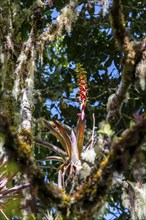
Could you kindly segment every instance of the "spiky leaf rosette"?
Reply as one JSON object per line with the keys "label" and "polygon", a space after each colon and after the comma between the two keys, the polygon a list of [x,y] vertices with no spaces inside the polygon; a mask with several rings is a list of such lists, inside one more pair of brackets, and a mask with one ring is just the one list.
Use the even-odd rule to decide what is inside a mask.
{"label": "spiky leaf rosette", "polygon": [[[17,198],[18,198],[20,190],[25,188],[29,186],[30,184],[28,183],[20,185],[14,185],[14,182],[17,180],[14,180],[16,177],[18,173],[18,168],[15,164],[11,163],[8,162],[5,156],[5,155],[0,156],[0,211],[3,216],[7,219],[8,219],[5,213],[5,207],[7,207],[8,202],[13,200]],[[13,181],[13,185],[12,183]]]}

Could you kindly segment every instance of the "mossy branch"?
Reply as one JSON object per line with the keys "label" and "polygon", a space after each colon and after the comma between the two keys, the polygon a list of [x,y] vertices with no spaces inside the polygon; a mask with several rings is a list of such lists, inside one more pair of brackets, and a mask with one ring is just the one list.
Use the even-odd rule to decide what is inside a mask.
{"label": "mossy branch", "polygon": [[[60,211],[63,216],[69,216],[64,218],[65,219],[82,219],[86,216],[87,217],[92,214],[92,212],[99,210],[103,204],[104,198],[108,190],[111,186],[112,182],[112,176],[114,171],[125,171],[128,165],[135,154],[135,153],[141,144],[146,133],[146,114],[144,114],[139,123],[132,127],[123,135],[116,142],[112,143],[110,152],[106,159],[100,163],[99,170],[96,170],[78,190],[70,196],[67,196],[64,191],[59,189],[51,184],[44,182],[45,174],[41,172],[39,168],[31,155],[31,151],[23,139],[17,135],[12,127],[7,123],[7,119],[0,115],[0,134],[4,136],[5,142],[4,147],[11,159],[15,161],[19,164],[22,171],[29,170],[31,177],[31,183],[36,193],[36,197],[40,199],[40,203],[45,207],[55,207]],[[31,138],[28,143],[32,144]],[[80,206],[80,212],[77,211]]]}
{"label": "mossy branch", "polygon": [[[36,198],[40,198],[40,203],[45,207],[55,207],[61,210],[64,214],[65,216],[67,212],[67,208],[69,205],[70,201],[70,197],[65,194],[63,190],[61,190],[49,183],[45,182],[45,175],[36,164],[33,157],[30,149],[29,144],[32,144],[32,139],[28,137],[27,144],[26,141],[21,138],[22,134],[23,133],[19,134],[16,133],[14,128],[10,126],[7,120],[4,116],[0,115],[0,133],[4,138],[5,142],[4,147],[10,158],[10,159],[15,161],[19,165],[22,172],[29,170],[29,174],[31,177],[30,181],[36,193]],[[27,136],[32,136],[28,134]]]}
{"label": "mossy branch", "polygon": [[124,43],[125,43],[126,39],[128,40],[127,32],[125,26],[125,22],[124,18],[123,11],[121,4],[121,1],[119,0],[113,0],[113,2],[112,6],[110,10],[110,19],[113,32],[117,45],[119,48],[123,47]]}
{"label": "mossy branch", "polygon": [[130,87],[132,82],[134,81],[136,67],[137,63],[141,58],[143,50],[144,50],[145,44],[144,40],[140,42],[136,42],[136,44],[133,44],[130,40],[129,34],[126,27],[125,28],[125,23],[124,16],[122,11],[121,1],[117,0],[113,0],[113,4],[111,8],[111,24],[114,36],[118,47],[122,49],[124,54],[125,62],[123,66],[121,81],[118,89],[116,93],[111,96],[108,101],[107,108],[108,113],[107,114],[106,121],[110,123],[110,124],[114,124],[120,117],[120,113],[123,102]]}
{"label": "mossy branch", "polygon": [[[76,220],[77,219],[81,219],[85,218],[89,219],[88,217],[92,215],[92,214],[95,210],[97,211],[101,208],[103,204],[104,198],[108,190],[111,186],[113,173],[114,171],[123,172],[127,169],[127,167],[142,143],[143,140],[146,133],[146,115],[144,114],[142,120],[138,123],[132,127],[123,135],[118,139],[118,141],[112,143],[110,152],[106,159],[102,161],[99,167],[99,170],[95,171],[93,175],[92,176],[88,178],[87,182],[83,185],[72,195],[71,202],[72,203],[71,208],[71,216],[76,214],[77,216]],[[80,213],[79,215],[76,209],[75,208],[80,207]]]}
{"label": "mossy branch", "polygon": [[54,41],[56,37],[57,37],[61,36],[64,29],[69,33],[71,32],[72,25],[77,19],[77,11],[75,10],[78,5],[79,0],[74,0],[76,1],[70,1],[66,6],[62,8],[60,15],[56,18],[56,22],[55,24],[51,24],[48,28],[47,26],[46,29],[38,38],[38,45],[39,47],[42,43],[43,44],[48,41]]}

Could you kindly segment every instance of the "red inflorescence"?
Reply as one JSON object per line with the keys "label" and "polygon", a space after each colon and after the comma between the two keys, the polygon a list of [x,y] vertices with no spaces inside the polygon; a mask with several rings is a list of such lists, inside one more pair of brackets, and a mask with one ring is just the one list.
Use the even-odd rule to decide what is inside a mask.
{"label": "red inflorescence", "polygon": [[82,119],[84,119],[85,113],[84,115],[84,111],[87,101],[87,93],[88,95],[87,86],[87,79],[86,74],[87,74],[85,70],[84,69],[81,64],[77,64],[76,70],[77,74],[79,89],[78,98],[80,103],[81,109],[81,114],[80,114]]}

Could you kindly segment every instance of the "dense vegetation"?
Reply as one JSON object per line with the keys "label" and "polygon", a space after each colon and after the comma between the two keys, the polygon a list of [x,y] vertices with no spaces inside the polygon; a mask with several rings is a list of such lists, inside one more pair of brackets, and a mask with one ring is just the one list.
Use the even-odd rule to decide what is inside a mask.
{"label": "dense vegetation", "polygon": [[146,219],[146,184],[145,180],[146,172],[146,148],[145,141],[146,127],[145,100],[146,82],[146,2],[134,0],[108,0],[89,0],[85,1],[75,0],[49,0],[45,1],[37,0],[1,0],[0,9],[0,146],[0,219],[75,219],[91,219],[95,220],[118,219]]}

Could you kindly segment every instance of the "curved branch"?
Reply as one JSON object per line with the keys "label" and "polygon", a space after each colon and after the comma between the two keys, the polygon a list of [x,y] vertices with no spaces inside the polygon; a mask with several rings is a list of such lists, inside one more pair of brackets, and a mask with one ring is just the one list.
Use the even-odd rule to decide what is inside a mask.
{"label": "curved branch", "polygon": [[[105,160],[101,162],[99,170],[94,172],[92,176],[88,178],[87,182],[84,184],[72,195],[71,200],[72,205],[71,206],[71,215],[75,215],[78,217],[75,219],[83,219],[83,218],[91,216],[94,211],[97,211],[102,207],[104,198],[112,183],[112,176],[114,171],[125,171],[131,160],[140,146],[143,140],[146,133],[146,114],[142,116],[143,119],[138,123],[134,126],[129,129],[124,135],[120,137],[118,141],[112,143],[111,150],[108,156]],[[75,208],[80,207],[80,214],[78,214],[77,209]]]}
{"label": "curved branch", "polygon": [[20,165],[21,170],[29,170],[29,174],[31,177],[31,183],[34,189],[35,189],[36,195],[40,200],[40,201],[44,207],[56,207],[59,209],[66,215],[67,211],[67,207],[70,202],[70,197],[64,194],[63,190],[58,189],[58,187],[52,185],[52,184],[45,182],[45,175],[36,164],[33,157],[31,155],[31,151],[29,147],[25,144],[25,145],[21,142],[18,136],[10,126],[6,118],[1,115],[0,116],[0,134],[4,136],[5,142],[4,147],[7,152],[9,157]]}
{"label": "curved branch", "polygon": [[125,59],[125,63],[123,67],[122,76],[120,84],[118,89],[116,93],[111,96],[108,101],[107,108],[108,113],[107,114],[106,121],[110,123],[111,124],[115,123],[120,117],[120,113],[123,102],[126,97],[126,95],[134,79],[135,75],[136,66],[138,62],[142,55],[145,45],[145,39],[141,42],[136,42],[136,44],[132,44],[134,43],[130,41],[129,33],[126,27],[125,26],[124,16],[122,10],[121,1],[119,0],[113,0],[113,4],[111,10],[111,23],[115,39],[117,43],[118,47],[123,49],[123,51]]}

